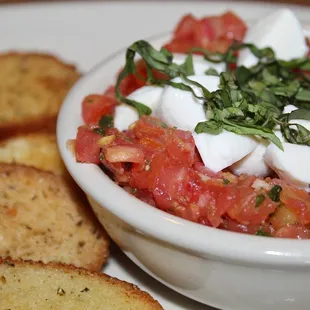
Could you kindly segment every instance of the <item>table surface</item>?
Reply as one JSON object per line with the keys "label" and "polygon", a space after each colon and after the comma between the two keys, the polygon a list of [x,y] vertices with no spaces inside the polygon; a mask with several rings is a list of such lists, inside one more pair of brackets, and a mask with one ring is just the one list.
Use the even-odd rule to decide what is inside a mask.
{"label": "table surface", "polygon": [[[254,2],[261,2],[280,3],[296,4],[303,5],[309,5],[310,7],[310,0],[271,0],[265,1],[255,0],[251,0]],[[74,0],[0,0],[0,4],[20,3],[35,2],[50,2],[69,1],[76,1]],[[116,1],[132,1],[130,0],[113,0]],[[138,1],[149,1],[147,0],[135,0]],[[108,1],[110,0],[101,0],[102,2]],[[189,0],[178,0],[181,1],[191,1]],[[208,0],[199,0],[202,1],[210,1]],[[158,0],[161,1],[166,1],[164,0]],[[86,0],[85,0],[83,1],[88,1]],[[111,0],[109,1],[114,1],[112,0]]]}

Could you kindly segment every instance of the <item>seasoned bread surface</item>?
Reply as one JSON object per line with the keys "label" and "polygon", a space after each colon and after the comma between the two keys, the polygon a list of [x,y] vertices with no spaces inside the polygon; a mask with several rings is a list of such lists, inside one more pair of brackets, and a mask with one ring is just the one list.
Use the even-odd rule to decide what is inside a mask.
{"label": "seasoned bread surface", "polygon": [[0,54],[0,137],[6,137],[12,134],[19,133],[29,132],[41,129],[49,129],[54,128],[56,121],[58,111],[68,91],[80,76],[75,67],[64,63],[55,57],[43,54],[27,53],[13,53]]}
{"label": "seasoned bread surface", "polygon": [[0,162],[5,163],[16,163],[35,167],[46,171],[50,171],[58,175],[63,175],[67,174],[66,170],[59,153],[55,134],[49,133],[41,133],[39,132],[26,135],[16,136],[0,141]]}
{"label": "seasoned bread surface", "polygon": [[108,240],[106,235],[91,210],[84,195],[75,184],[62,177],[30,167],[11,164],[0,164],[0,256],[10,256],[16,258],[29,259],[46,263],[52,261],[64,263],[99,271],[108,256]]}
{"label": "seasoned bread surface", "polygon": [[82,269],[78,269],[72,266],[66,266],[59,264],[51,264],[45,265],[39,263],[16,261],[0,258],[0,302],[2,305],[1,309],[24,310],[39,310],[43,309],[64,310],[149,310],[162,310],[163,308],[148,294],[140,290],[135,286],[100,273],[93,273]]}

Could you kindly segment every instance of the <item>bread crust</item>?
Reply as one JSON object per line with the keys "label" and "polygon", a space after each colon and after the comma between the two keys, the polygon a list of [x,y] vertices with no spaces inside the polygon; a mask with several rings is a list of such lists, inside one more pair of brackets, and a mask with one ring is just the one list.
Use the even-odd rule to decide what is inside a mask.
{"label": "bread crust", "polygon": [[102,267],[109,255],[109,239],[90,207],[83,192],[79,188],[72,179],[66,177],[54,175],[53,173],[22,165],[0,163],[0,222],[1,234],[5,242],[0,242],[0,256],[10,256],[14,258],[31,259],[46,262],[55,261],[74,265],[92,270],[99,271]]}
{"label": "bread crust", "polygon": [[0,115],[0,139],[22,133],[27,133],[42,130],[49,132],[55,132],[58,111],[68,91],[79,78],[80,74],[74,65],[65,63],[56,57],[48,54],[32,52],[33,53],[11,51],[0,55],[0,110],[2,111]]}
{"label": "bread crust", "polygon": [[[126,298],[127,300],[128,309],[134,309],[130,303],[138,300],[140,305],[141,304],[145,305],[139,309],[159,310],[163,310],[159,303],[147,293],[141,290],[135,285],[109,276],[103,273],[93,272],[82,268],[78,268],[72,265],[66,265],[59,263],[51,263],[45,264],[41,262],[36,262],[29,260],[22,260],[20,259],[14,260],[10,257],[0,258],[0,277],[1,275],[1,270],[6,269],[14,273],[14,278],[18,278],[19,276],[18,268],[40,271],[48,270],[56,274],[68,274],[76,280],[73,281],[78,281],[85,278],[92,282],[97,280],[96,285],[99,283],[106,286],[110,291],[117,289],[121,299]],[[1,282],[0,284],[0,295],[1,293]],[[26,280],[31,282],[31,278]],[[40,296],[40,292],[38,292],[38,296]],[[103,287],[102,290],[107,289]],[[43,286],[42,290],[44,290]]]}

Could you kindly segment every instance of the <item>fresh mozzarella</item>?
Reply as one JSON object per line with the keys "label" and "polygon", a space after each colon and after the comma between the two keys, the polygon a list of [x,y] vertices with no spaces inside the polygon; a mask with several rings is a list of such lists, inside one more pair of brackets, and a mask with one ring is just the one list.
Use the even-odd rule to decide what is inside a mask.
{"label": "fresh mozzarella", "polygon": [[[229,166],[242,158],[254,150],[258,143],[255,138],[239,135],[225,131],[217,135],[208,134],[206,133],[196,134],[194,130],[197,124],[202,121],[206,121],[206,115],[201,101],[193,96],[191,92],[180,90],[169,86],[164,89],[158,111],[159,117],[166,123],[171,126],[175,126],[180,129],[192,131],[196,146],[206,167],[215,172],[217,172]],[[219,78],[214,76],[191,76],[189,78],[201,84],[211,92],[218,89],[219,82]],[[191,86],[197,96],[202,96],[201,89],[195,86]],[[179,78],[175,78],[173,82],[184,82]]]}
{"label": "fresh mozzarella", "polygon": [[299,145],[288,143],[283,143],[284,152],[274,144],[270,144],[267,148],[264,158],[266,162],[278,175],[282,179],[291,184],[304,189],[309,192],[310,190],[309,183],[310,185],[310,146]]}
{"label": "fresh mozzarella", "polygon": [[218,172],[238,161],[253,151],[257,147],[258,143],[256,139],[248,136],[238,135],[224,130],[221,134],[215,135],[204,133],[198,134],[194,133],[193,135],[195,142],[197,148],[206,167],[215,172]]}
{"label": "fresh mozzarella", "polygon": [[[193,131],[197,124],[201,121],[206,120],[206,117],[203,106],[203,102],[195,97],[191,92],[178,89],[171,86],[166,86],[161,98],[158,110],[158,115],[167,125],[176,127],[183,130]],[[217,90],[220,82],[219,77],[202,75],[200,76],[189,76],[188,78],[199,83],[205,87],[211,92]],[[202,96],[201,90],[198,86],[190,85],[197,96]],[[180,78],[176,78],[171,81],[178,83],[183,83],[189,85]]]}
{"label": "fresh mozzarella", "polygon": [[238,175],[245,174],[254,175],[258,177],[264,177],[268,176],[271,172],[271,170],[264,160],[264,155],[266,151],[269,142],[265,140],[261,142],[260,142],[258,146],[254,149],[254,151],[249,154],[239,161],[233,164],[230,168],[234,174]]}
{"label": "fresh mozzarella", "polygon": [[[152,115],[156,115],[156,110],[161,96],[163,92],[163,88],[155,86],[145,86],[138,89],[129,95],[128,98],[144,104],[152,109]],[[117,106],[115,110],[114,125],[119,131],[127,130],[129,125],[138,120],[139,116],[137,110],[133,107],[126,104],[122,104]]]}
{"label": "fresh mozzarella", "polygon": [[[300,23],[292,11],[288,9],[281,9],[273,13],[262,19],[247,31],[244,42],[256,44],[255,45],[260,48],[270,47],[275,51],[277,59],[288,60],[305,56],[307,52],[307,47],[302,27]],[[248,49],[241,51],[238,61],[238,65],[241,66],[251,67],[257,63],[257,59]]]}
{"label": "fresh mozzarella", "polygon": [[[193,64],[195,75],[204,75],[206,71],[207,70],[212,68],[216,70],[219,74],[220,73],[225,71],[225,64],[223,63],[213,63],[206,60],[205,60],[203,56],[197,55],[193,55]],[[179,65],[184,63],[186,59],[187,55],[186,54],[182,54],[176,53],[177,54],[173,54],[173,62]]]}

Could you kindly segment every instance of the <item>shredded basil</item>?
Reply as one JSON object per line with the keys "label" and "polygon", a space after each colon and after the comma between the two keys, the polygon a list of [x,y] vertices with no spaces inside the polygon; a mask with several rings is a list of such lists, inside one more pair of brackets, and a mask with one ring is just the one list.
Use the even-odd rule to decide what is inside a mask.
{"label": "shredded basil", "polygon": [[271,190],[268,193],[268,195],[272,201],[277,202],[281,201],[280,200],[280,194],[282,190],[282,187],[278,185],[274,185],[276,186],[273,186]]}
{"label": "shredded basil", "polygon": [[256,233],[257,236],[263,236],[270,237],[270,233],[269,235],[266,231],[265,233],[261,228],[259,229],[258,230]]}
{"label": "shredded basil", "polygon": [[255,208],[257,208],[264,202],[265,198],[266,198],[264,194],[260,194],[256,196],[255,201]]}
{"label": "shredded basil", "polygon": [[102,129],[112,128],[114,125],[114,123],[113,116],[109,115],[105,115],[104,117],[103,115],[99,121],[99,127]]}
{"label": "shredded basil", "polygon": [[[133,106],[137,109],[139,116],[152,114],[152,110],[142,103],[131,100],[122,95],[120,91],[120,82],[130,74],[138,75],[134,59],[136,54],[140,55],[146,63],[147,73],[146,83],[159,86],[169,85],[175,88],[190,92],[198,99],[202,100],[205,110],[208,114],[207,121],[198,123],[195,129],[196,133],[207,133],[216,135],[225,130],[241,135],[248,135],[260,137],[268,140],[283,150],[282,143],[273,131],[276,125],[280,125],[283,136],[290,143],[306,145],[310,145],[310,131],[300,124],[291,123],[293,119],[303,119],[310,120],[310,59],[305,57],[286,61],[278,60],[272,48],[258,48],[254,44],[244,43],[233,43],[225,53],[214,53],[201,48],[193,48],[188,55],[184,63],[180,65],[174,63],[172,54],[164,48],[158,51],[143,39],[134,43],[126,50],[126,63],[117,80],[116,87],[116,97],[122,102]],[[214,63],[226,63],[227,72],[220,73],[220,84],[218,90],[211,92],[200,84],[187,77],[194,74],[193,57],[192,52],[200,52],[207,61]],[[249,49],[258,60],[257,64],[248,68],[241,66],[230,72],[232,64],[236,65],[237,59],[236,53],[244,49]],[[299,112],[293,112],[288,115],[283,114],[283,108],[289,104],[293,104],[301,108]],[[154,76],[153,69],[166,75],[168,79],[159,79]],[[198,96],[193,90],[191,84],[201,89],[202,95]],[[205,74],[212,75],[218,75],[215,69],[208,69]],[[174,77],[180,77],[184,82],[171,82]]]}
{"label": "shredded basil", "polygon": [[98,128],[94,128],[93,131],[103,136],[105,136],[105,130],[103,128],[97,127]]}

